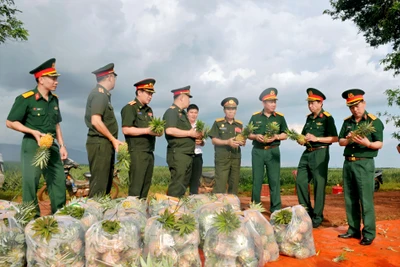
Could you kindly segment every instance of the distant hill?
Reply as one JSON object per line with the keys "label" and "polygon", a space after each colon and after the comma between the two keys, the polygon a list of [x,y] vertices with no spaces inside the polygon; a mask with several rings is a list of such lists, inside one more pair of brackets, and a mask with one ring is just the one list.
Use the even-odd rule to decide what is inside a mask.
{"label": "distant hill", "polygon": [[[10,144],[4,144],[0,143],[0,153],[2,154],[4,162],[20,162],[20,153],[21,147],[20,145]],[[88,164],[87,154],[86,151],[77,150],[77,149],[68,148],[69,157],[75,161],[81,164]],[[167,166],[165,158],[163,158],[157,155],[155,155],[155,165],[158,166]]]}

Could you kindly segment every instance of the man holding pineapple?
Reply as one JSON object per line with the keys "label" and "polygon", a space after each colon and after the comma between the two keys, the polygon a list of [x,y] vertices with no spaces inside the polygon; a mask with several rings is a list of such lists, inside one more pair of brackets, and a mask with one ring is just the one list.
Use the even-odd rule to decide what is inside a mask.
{"label": "man holding pineapple", "polygon": [[150,106],[148,106],[152,99],[153,94],[155,93],[154,88],[155,80],[150,78],[138,82],[133,85],[136,87],[136,96],[135,100],[130,102],[121,110],[122,122],[122,131],[125,136],[126,141],[128,145],[130,157],[129,184],[128,196],[136,196],[142,199],[147,197],[150,188],[154,166],[154,159],[155,137],[163,134],[154,132],[150,126],[153,117],[153,112]]}
{"label": "man holding pineapple", "polygon": [[[374,190],[374,174],[375,170],[374,159],[383,145],[383,132],[384,126],[380,119],[365,110],[366,104],[363,96],[365,92],[359,89],[351,89],[342,93],[342,97],[346,99],[346,103],[353,115],[344,120],[339,136],[339,146],[345,146],[344,155],[345,159],[343,167],[343,174],[346,214],[349,227],[347,232],[338,236],[340,238],[353,238],[360,239],[362,235],[361,245],[370,245],[376,236],[376,224],[373,198]],[[364,226],[361,230],[361,219]]]}
{"label": "man holding pineapple", "polygon": [[[323,222],[323,212],[325,200],[325,190],[328,174],[329,152],[329,146],[333,143],[338,141],[338,137],[334,119],[328,112],[323,110],[323,102],[326,98],[322,92],[314,88],[308,88],[306,91],[307,95],[308,107],[311,112],[307,117],[306,121],[301,134],[305,136],[304,142],[298,141],[299,145],[306,146],[306,150],[302,154],[298,167],[298,171],[296,181],[296,189],[299,203],[305,207],[312,220],[313,227],[316,228]],[[311,204],[309,188],[308,185],[313,180],[314,190],[314,209]]]}
{"label": "man holding pineapple", "polygon": [[[37,205],[37,191],[41,174],[43,173],[47,186],[51,203],[52,214],[64,206],[66,199],[66,191],[64,171],[62,161],[67,158],[68,154],[63,139],[60,124],[62,120],[59,105],[58,97],[52,93],[56,90],[58,83],[57,79],[60,74],[55,70],[55,59],[52,58],[30,72],[35,77],[37,84],[36,88],[17,97],[7,119],[6,123],[7,127],[25,134],[23,138],[21,150],[22,176],[22,192],[23,202],[33,202]],[[32,162],[39,147],[47,150],[47,152],[42,154],[44,158],[36,158],[36,162]],[[38,205],[37,208],[37,215],[39,218],[40,213]],[[54,142],[53,135],[57,140],[59,146]]]}
{"label": "man holding pineapple", "polygon": [[118,146],[124,144],[116,138],[118,138],[118,125],[115,117],[114,110],[111,103],[111,96],[110,91],[114,89],[117,75],[114,71],[114,64],[110,63],[105,66],[94,71],[92,73],[96,75],[97,85],[90,93],[87,100],[85,116],[85,122],[88,128],[88,135],[86,145],[91,175],[89,189],[89,198],[96,195],[109,194],[111,189],[113,177],[114,168],[115,152],[118,151]]}
{"label": "man holding pineapple", "polygon": [[279,147],[282,140],[286,140],[287,136],[285,132],[287,129],[287,124],[283,114],[275,111],[278,91],[275,87],[266,89],[260,94],[259,99],[263,104],[263,109],[260,111],[253,114],[250,120],[249,124],[254,125],[254,131],[249,134],[249,139],[253,140],[252,159],[252,174],[253,178],[252,195],[252,201],[259,203],[261,202],[261,189],[263,181],[265,175],[264,168],[266,169],[270,191],[270,209],[271,213],[277,210],[281,209],[280,184],[280,151]]}
{"label": "man holding pineapple", "polygon": [[222,193],[237,194],[240,175],[241,157],[241,151],[240,146],[244,146],[246,141],[241,134],[243,127],[243,123],[240,121],[235,119],[238,103],[238,99],[234,97],[226,97],[221,103],[225,114],[224,118],[216,119],[210,131],[209,136],[211,137],[215,152],[215,184],[213,192],[216,193]]}
{"label": "man holding pineapple", "polygon": [[193,129],[189,121],[185,109],[189,107],[191,95],[190,94],[190,86],[181,88],[170,91],[174,94],[174,103],[164,114],[163,118],[166,122],[165,129],[165,136],[168,143],[167,150],[167,162],[171,175],[171,180],[168,188],[167,195],[177,197],[181,197],[184,195],[189,184],[192,168],[192,164],[195,147],[195,139],[200,139],[202,134]]}

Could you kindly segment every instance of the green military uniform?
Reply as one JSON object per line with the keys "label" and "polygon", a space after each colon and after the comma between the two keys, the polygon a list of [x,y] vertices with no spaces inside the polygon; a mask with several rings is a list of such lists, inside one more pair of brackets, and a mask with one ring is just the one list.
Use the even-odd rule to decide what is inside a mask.
{"label": "green military uniform", "polygon": [[[51,209],[53,214],[64,205],[66,200],[66,191],[64,171],[61,159],[58,145],[54,142],[50,149],[50,156],[47,167],[42,170],[40,167],[34,167],[32,162],[37,150],[38,146],[36,139],[31,134],[25,134],[23,138],[21,149],[22,177],[22,197],[24,202],[33,202],[38,205],[37,196],[37,191],[41,174],[43,173],[47,186],[51,203]],[[17,121],[29,128],[44,133],[49,133],[56,137],[56,126],[62,121],[58,97],[50,92],[49,93],[47,101],[36,88],[24,93],[16,98],[12,108],[7,118],[11,122]],[[59,76],[54,67],[55,58],[49,60],[30,72],[37,79],[43,76]],[[37,216],[41,215],[38,207],[37,209]]]}
{"label": "green military uniform", "polygon": [[[261,143],[256,140],[253,140],[252,159],[252,174],[253,178],[252,195],[252,201],[259,203],[261,202],[261,189],[266,169],[266,172],[270,189],[270,212],[281,209],[280,184],[280,151],[279,147],[281,142],[280,140],[275,140],[270,143]],[[266,134],[268,124],[275,123],[279,125],[279,130],[277,134],[283,133],[288,129],[287,124],[283,114],[278,112],[274,112],[268,117],[265,115],[264,110],[253,114],[250,120],[256,128],[253,133],[256,134]],[[259,99],[262,101],[275,100],[278,92],[276,88],[268,88],[261,93]]]}
{"label": "green military uniform", "polygon": [[[128,146],[131,160],[129,174],[129,185],[128,196],[137,196],[140,198],[147,198],[148,192],[150,188],[154,167],[154,156],[153,152],[155,147],[155,136],[151,135],[137,135],[139,136],[124,135]],[[122,122],[122,127],[149,128],[149,123],[153,117],[153,111],[148,105],[144,105],[136,98],[135,100],[130,102],[121,110]],[[146,79],[135,84],[138,90],[144,90],[154,94],[154,89],[155,79]]]}
{"label": "green military uniform", "polygon": [[[329,152],[329,147],[332,143],[323,143],[318,141],[316,142],[309,142],[301,157],[298,167],[298,171],[296,181],[297,196],[300,204],[307,208],[307,210],[312,220],[314,227],[318,227],[323,220],[323,214],[325,199],[325,189],[327,181],[328,169],[328,165],[330,157]],[[322,109],[314,118],[313,112],[307,116],[306,123],[303,128],[302,133],[303,135],[312,134],[318,138],[321,137],[337,137],[338,135],[333,117],[327,112]],[[307,101],[322,101],[326,99],[325,94],[314,88],[308,88],[307,91],[308,96]],[[312,207],[310,199],[310,193],[308,190],[308,184],[312,181],[314,185],[314,208]]]}
{"label": "green military uniform", "polygon": [[[373,158],[377,156],[378,150],[371,149],[356,143],[350,143],[345,147],[344,154],[345,159],[343,167],[344,192],[345,196],[346,214],[349,227],[347,232],[352,235],[356,236],[360,236],[361,218],[364,225],[362,232],[363,237],[372,240],[376,237],[376,227],[374,205],[373,199],[374,191],[374,175],[375,167]],[[380,119],[365,111],[364,117],[357,123],[353,115],[345,119],[339,135],[339,139],[345,138],[351,132],[357,129],[360,123],[372,123],[375,129],[375,132],[366,136],[371,142],[378,141],[383,141],[383,132],[384,126]],[[358,89],[346,90],[341,96],[347,100],[347,106],[357,105],[363,98],[364,92]]]}
{"label": "green military uniform", "polygon": [[[111,103],[111,95],[108,90],[99,84],[90,92],[87,100],[85,116],[85,122],[88,128],[88,133],[86,145],[86,149],[88,154],[89,165],[91,174],[89,197],[92,197],[99,194],[109,194],[111,189],[114,169],[115,150],[110,140],[101,134],[91,123],[91,117],[94,115],[100,115],[105,125],[114,138],[118,138],[118,125],[115,116],[113,107]],[[98,79],[109,74],[114,74],[114,64],[111,63],[93,72]]]}
{"label": "green military uniform", "polygon": [[[169,196],[180,197],[184,195],[189,183],[192,170],[192,162],[194,154],[195,144],[195,139],[190,137],[177,137],[165,134],[166,139],[168,143],[167,150],[167,162],[171,175],[171,179],[167,193]],[[183,130],[191,130],[192,127],[187,117],[186,111],[173,104],[164,114],[163,118],[166,122],[165,128],[177,128]],[[180,94],[187,94],[190,98],[190,86],[189,86],[173,90],[174,96],[178,96]]]}
{"label": "green military uniform", "polygon": [[[233,148],[228,145],[214,145],[215,155],[215,185],[213,191],[215,193],[222,193],[237,194],[238,192],[238,188],[240,175],[241,157],[241,147]],[[235,119],[230,123],[224,118],[219,118],[214,122],[209,134],[210,138],[215,138],[223,140],[228,140],[235,137],[237,134],[242,132],[243,124],[241,121]],[[238,100],[232,96],[224,99],[220,104],[224,107],[230,107],[235,108],[238,104]],[[226,189],[228,184],[228,190]]]}

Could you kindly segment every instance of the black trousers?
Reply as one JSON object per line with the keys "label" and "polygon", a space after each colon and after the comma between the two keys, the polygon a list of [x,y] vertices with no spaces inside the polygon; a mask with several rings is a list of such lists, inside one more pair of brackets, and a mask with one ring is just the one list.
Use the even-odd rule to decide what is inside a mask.
{"label": "black trousers", "polygon": [[203,161],[202,154],[195,154],[194,158],[193,156],[192,171],[190,181],[190,194],[198,194],[198,190],[200,181],[200,178],[202,174]]}

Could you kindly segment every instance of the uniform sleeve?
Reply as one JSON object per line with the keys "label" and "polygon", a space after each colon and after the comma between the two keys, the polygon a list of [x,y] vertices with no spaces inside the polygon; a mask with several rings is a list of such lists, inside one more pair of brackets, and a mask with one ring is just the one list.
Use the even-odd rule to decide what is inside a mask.
{"label": "uniform sleeve", "polygon": [[214,121],[213,125],[209,133],[209,136],[212,138],[219,138],[219,131],[218,126],[216,121]]}
{"label": "uniform sleeve", "polygon": [[335,124],[334,119],[332,116],[328,116],[330,117],[327,117],[327,124],[325,128],[325,136],[337,137],[338,136],[337,131]]}
{"label": "uniform sleeve", "polygon": [[384,126],[381,120],[377,118],[373,121],[373,125],[375,129],[375,132],[371,134],[372,140],[373,141],[379,141],[383,142],[383,134]]}
{"label": "uniform sleeve", "polygon": [[346,129],[346,123],[347,125],[346,120],[342,125],[339,135],[339,139],[344,138],[347,136]]}
{"label": "uniform sleeve", "polygon": [[15,101],[8,115],[7,120],[12,121],[18,121],[22,123],[23,123],[26,117],[28,106],[29,100],[21,96],[18,96],[15,100]]}
{"label": "uniform sleeve", "polygon": [[122,125],[122,127],[130,127],[134,126],[134,123],[137,117],[137,114],[133,105],[129,105],[128,103],[121,111]]}
{"label": "uniform sleeve", "polygon": [[281,119],[280,129],[280,133],[281,133],[285,132],[288,128],[285,118],[282,116]]}
{"label": "uniform sleeve", "polygon": [[91,116],[95,115],[99,115],[103,116],[108,105],[108,99],[106,95],[102,93],[95,93],[93,97],[91,103]]}
{"label": "uniform sleeve", "polygon": [[163,120],[167,121],[166,122],[165,128],[177,127],[178,123],[178,117],[177,112],[173,109],[169,108],[165,113],[163,117]]}

